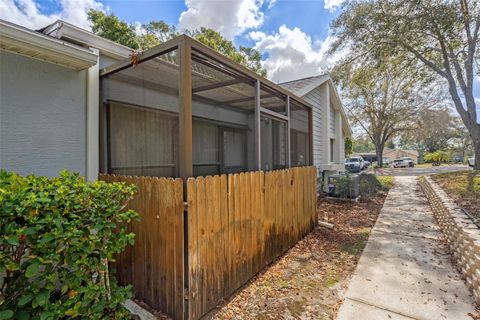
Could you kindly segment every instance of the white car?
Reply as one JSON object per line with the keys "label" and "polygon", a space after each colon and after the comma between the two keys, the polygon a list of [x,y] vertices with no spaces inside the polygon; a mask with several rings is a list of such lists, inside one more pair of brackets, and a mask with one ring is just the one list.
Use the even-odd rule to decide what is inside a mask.
{"label": "white car", "polygon": [[475,163],[475,157],[472,157],[468,159],[468,165],[471,167],[473,167]]}
{"label": "white car", "polygon": [[408,167],[414,167],[415,165],[414,161],[411,158],[407,157],[402,157],[398,159],[405,161],[406,163],[407,161]]}
{"label": "white car", "polygon": [[409,167],[409,163],[406,161],[402,159],[395,159],[393,162],[393,168],[405,168]]}
{"label": "white car", "polygon": [[363,170],[365,165],[364,166],[364,161],[362,157],[360,156],[355,156],[350,158],[345,161],[345,169],[350,172],[359,172]]}

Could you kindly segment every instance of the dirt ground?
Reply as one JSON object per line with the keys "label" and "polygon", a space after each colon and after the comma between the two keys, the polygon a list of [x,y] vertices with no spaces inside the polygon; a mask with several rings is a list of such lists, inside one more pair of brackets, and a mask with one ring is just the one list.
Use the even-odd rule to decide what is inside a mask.
{"label": "dirt ground", "polygon": [[465,171],[446,173],[431,175],[432,179],[437,182],[450,197],[461,207],[462,207],[478,219],[480,219],[480,171],[471,170]]}
{"label": "dirt ground", "polygon": [[334,319],[337,311],[342,301],[342,295],[348,284],[348,280],[354,269],[368,237],[369,233],[377,218],[384,201],[385,195],[380,195],[370,201],[357,203],[326,200],[321,200],[319,204],[319,219],[336,225],[335,231],[320,226],[298,243],[283,256],[253,279],[234,296],[205,317],[205,319]]}

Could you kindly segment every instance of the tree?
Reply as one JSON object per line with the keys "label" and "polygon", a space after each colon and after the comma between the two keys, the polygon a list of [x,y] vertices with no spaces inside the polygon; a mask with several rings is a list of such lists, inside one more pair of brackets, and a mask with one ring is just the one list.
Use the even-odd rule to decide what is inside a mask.
{"label": "tree", "polygon": [[430,106],[435,101],[436,93],[435,87],[425,78],[421,74],[421,70],[414,70],[393,60],[386,61],[382,59],[376,61],[366,60],[361,63],[349,62],[337,66],[333,72],[335,79],[340,83],[348,115],[353,123],[363,129],[375,147],[378,165],[383,166],[383,153],[386,143],[401,133],[413,129],[418,112]]}
{"label": "tree", "polygon": [[416,130],[412,132],[407,132],[403,134],[401,140],[403,145],[411,145],[420,152],[427,152],[432,153],[438,150],[450,148],[450,142],[459,135],[457,128],[458,123],[457,119],[447,107],[440,107],[423,110],[419,113],[416,126]]}
{"label": "tree", "polygon": [[[111,40],[136,50],[145,50],[158,45],[175,37],[180,34],[174,26],[162,21],[152,21],[138,27],[121,20],[113,14],[108,15],[100,11],[91,9],[88,14],[88,18],[91,24],[92,32],[100,36]],[[261,65],[261,53],[253,48],[241,46],[237,49],[233,41],[228,40],[222,36],[218,31],[203,27],[198,30],[185,30],[186,33],[205,45],[252,70],[262,76],[267,77],[267,71]]]}
{"label": "tree", "polygon": [[241,46],[237,49],[232,41],[225,38],[218,32],[209,28],[202,27],[198,30],[191,31],[187,31],[188,34],[200,42],[218,52],[228,57],[232,60],[249,68],[263,77],[267,77],[267,71],[261,65],[261,53],[255,49]]}
{"label": "tree", "polygon": [[118,43],[126,46],[136,50],[140,48],[139,38],[135,31],[134,26],[120,20],[115,16],[113,14],[107,15],[103,12],[92,9],[88,13],[88,19],[91,24],[92,32],[104,38],[109,39]]}
{"label": "tree", "polygon": [[366,1],[357,0],[347,2],[342,13],[332,24],[333,35],[338,39],[333,45],[332,52],[346,47],[359,56],[366,55],[381,56],[385,55],[399,56],[408,61],[415,61],[422,64],[447,83],[449,93],[456,109],[470,134],[473,142],[476,156],[475,168],[480,170],[480,124],[478,123],[475,99],[473,93],[473,83],[475,75],[479,74],[479,58],[480,4],[479,0],[376,0]]}
{"label": "tree", "polygon": [[356,137],[353,141],[353,150],[351,150],[355,153],[368,153],[372,152],[376,149],[375,148],[370,139],[370,138],[363,136],[359,137]]}
{"label": "tree", "polygon": [[353,142],[351,138],[350,137],[346,137],[344,140],[344,144],[345,156],[347,156],[347,157],[351,155],[353,151]]}

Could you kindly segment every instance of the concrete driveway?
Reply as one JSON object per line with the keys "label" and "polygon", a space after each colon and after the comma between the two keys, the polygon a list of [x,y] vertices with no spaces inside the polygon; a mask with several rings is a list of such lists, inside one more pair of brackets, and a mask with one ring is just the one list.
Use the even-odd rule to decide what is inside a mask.
{"label": "concrete driveway", "polygon": [[[396,176],[394,186],[389,193],[352,278],[343,303],[337,316],[337,320],[373,320],[410,319],[425,320],[448,319],[456,320],[471,319],[469,313],[475,313],[475,304],[460,274],[452,264],[450,254],[441,241],[438,227],[434,220],[427,201],[419,187],[415,176]],[[412,171],[417,170],[425,174],[426,170],[410,169]]]}
{"label": "concrete driveway", "polygon": [[[376,173],[379,175],[406,176],[416,176],[448,172],[456,171],[471,170],[471,168],[465,165],[448,165],[444,166],[440,166],[432,167],[434,166],[424,167],[402,168],[389,168],[377,169]],[[370,169],[369,172],[374,172],[373,169]]]}

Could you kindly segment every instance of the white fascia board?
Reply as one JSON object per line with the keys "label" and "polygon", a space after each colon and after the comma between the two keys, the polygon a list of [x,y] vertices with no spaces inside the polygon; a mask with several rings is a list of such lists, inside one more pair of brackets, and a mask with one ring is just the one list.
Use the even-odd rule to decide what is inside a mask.
{"label": "white fascia board", "polygon": [[338,111],[339,109],[342,118],[342,122],[343,122],[342,128],[346,129],[346,132],[349,137],[353,136],[352,135],[352,131],[346,115],[345,110],[342,103],[334,84],[331,78],[328,79],[328,84],[331,91],[334,93],[330,95],[334,97],[335,98],[331,100],[334,101],[334,106]]}
{"label": "white fascia board", "polygon": [[83,70],[97,63],[97,55],[93,52],[87,49],[46,36],[42,34],[2,20],[0,20],[0,50],[6,51],[26,56],[51,63],[60,65],[77,70]]}
{"label": "white fascia board", "polygon": [[46,28],[43,32],[45,34],[58,39],[61,39],[78,44],[83,46],[97,48],[101,54],[120,60],[128,57],[132,53],[133,49],[127,47],[101,37],[88,31],[63,21],[59,20]]}

